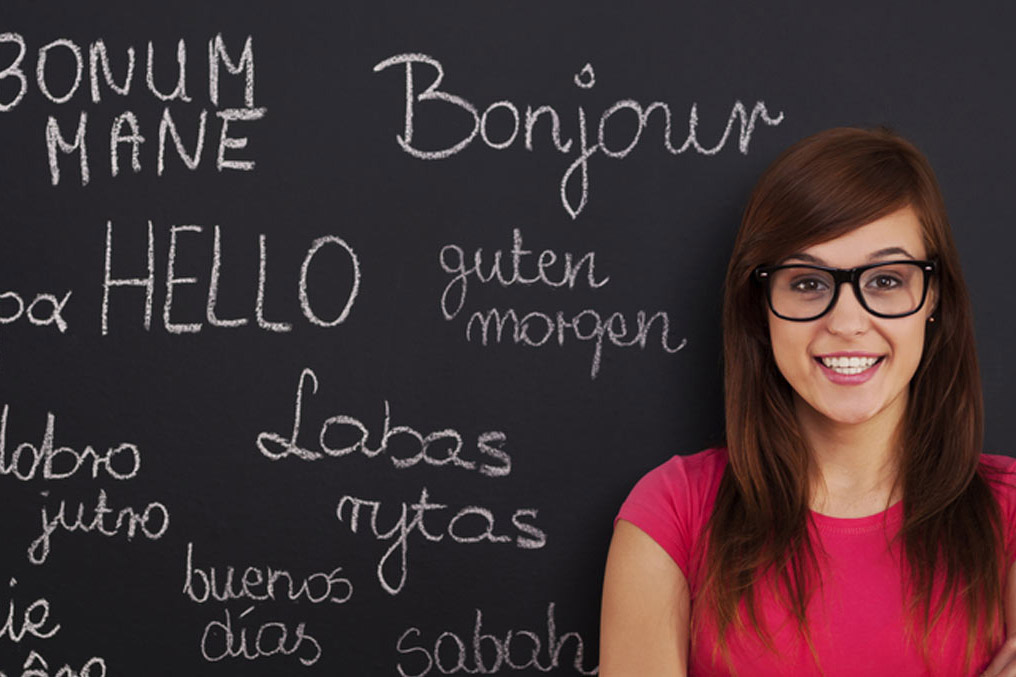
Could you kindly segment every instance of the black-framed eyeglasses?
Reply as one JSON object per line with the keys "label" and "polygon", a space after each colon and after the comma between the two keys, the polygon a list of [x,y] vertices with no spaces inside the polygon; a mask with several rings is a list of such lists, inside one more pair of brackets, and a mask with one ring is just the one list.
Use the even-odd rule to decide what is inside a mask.
{"label": "black-framed eyeglasses", "polygon": [[935,261],[913,260],[898,260],[871,264],[850,269],[842,269],[803,264],[760,266],[754,270],[754,277],[765,287],[768,304],[773,313],[780,318],[793,321],[810,321],[822,317],[835,305],[842,284],[849,283],[861,305],[872,315],[882,318],[900,318],[916,313],[924,304],[930,280],[938,267]]}

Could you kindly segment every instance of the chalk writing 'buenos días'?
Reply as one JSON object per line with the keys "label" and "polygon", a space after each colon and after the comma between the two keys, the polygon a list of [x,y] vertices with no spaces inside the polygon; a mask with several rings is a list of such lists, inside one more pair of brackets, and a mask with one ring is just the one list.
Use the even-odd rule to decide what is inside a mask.
{"label": "chalk writing 'buenos d\u00edas'", "polygon": [[[344,604],[352,598],[353,588],[351,581],[340,573],[343,567],[336,567],[329,572],[315,572],[302,577],[292,575],[288,570],[267,566],[247,566],[240,575],[234,575],[234,566],[227,566],[224,571],[213,566],[203,567],[195,563],[193,543],[188,542],[183,593],[192,601],[202,605],[209,601],[228,602],[241,598],[256,602],[279,601]],[[223,610],[223,620],[214,619],[207,623],[201,636],[200,649],[204,660],[215,662],[228,658],[259,659],[276,655],[285,656],[296,655],[304,666],[315,664],[322,654],[321,644],[309,633],[306,623],[300,622],[292,629],[284,622],[273,620],[259,622],[244,619],[257,608],[251,605],[236,617],[228,608]]]}
{"label": "chalk writing 'buenos d\u00edas'", "polygon": [[[590,183],[589,159],[598,153],[613,159],[624,159],[638,146],[654,112],[660,111],[653,119],[662,117],[662,146],[673,155],[691,150],[704,155],[715,155],[725,146],[735,124],[740,123],[738,149],[745,155],[758,120],[771,127],[783,122],[783,112],[771,115],[763,101],[757,101],[749,113],[741,101],[734,102],[722,135],[713,146],[704,146],[698,138],[698,104],[692,102],[688,116],[688,133],[681,145],[675,147],[672,137],[670,105],[657,100],[645,106],[633,99],[621,99],[601,113],[595,129],[595,141],[591,143],[585,107],[578,105],[577,145],[572,137],[561,140],[561,114],[551,105],[526,106],[524,120],[519,106],[506,98],[489,104],[483,111],[464,97],[439,89],[445,76],[441,61],[422,53],[403,53],[384,59],[374,66],[375,73],[394,66],[403,66],[405,75],[405,108],[403,133],[396,135],[397,144],[408,154],[419,159],[444,159],[462,151],[478,137],[489,149],[502,150],[520,142],[528,152],[534,150],[534,130],[540,118],[546,116],[550,125],[549,133],[554,151],[575,156],[560,181],[560,202],[574,220],[587,204]],[[447,147],[429,150],[418,147],[414,138],[421,126],[420,119],[440,127],[451,116],[466,116],[473,123],[466,134]],[[621,113],[635,118],[636,128],[631,138],[619,139],[608,131],[610,120]],[[591,90],[597,81],[592,66],[587,63],[574,78],[574,84],[581,90]],[[425,67],[429,83],[422,92],[416,81],[417,65]],[[580,197],[576,203],[569,196],[569,185],[573,177],[578,181]],[[492,120],[496,115],[503,121],[495,125]],[[431,106],[420,106],[424,102],[432,102]]]}
{"label": "chalk writing 'buenos d\u00edas'", "polygon": [[[424,639],[424,632],[418,627],[410,627],[401,634],[396,643],[396,649],[400,655],[396,670],[401,677],[426,677],[435,667],[440,674],[464,672],[468,674],[492,674],[511,671],[548,672],[563,670],[562,654],[572,653],[574,671],[583,675],[598,675],[598,667],[585,668],[584,639],[576,632],[569,632],[558,637],[555,615],[555,602],[550,602],[547,608],[545,632],[538,633],[528,630],[508,630],[501,634],[485,630],[482,610],[476,609],[471,634],[459,634],[450,630],[442,631],[433,642]],[[546,644],[541,640],[541,636],[546,637]]]}
{"label": "chalk writing 'buenos d\u00edas'", "polygon": [[305,384],[309,384],[311,394],[317,394],[318,380],[313,370],[306,368],[301,371],[296,391],[295,408],[292,431],[288,438],[276,432],[260,432],[256,439],[256,446],[263,455],[273,461],[293,457],[308,461],[318,460],[327,457],[341,457],[357,452],[369,457],[387,455],[394,468],[402,469],[412,467],[421,462],[433,466],[450,466],[474,471],[489,477],[507,476],[511,470],[511,457],[501,446],[508,439],[504,432],[488,431],[478,434],[475,446],[487,462],[479,463],[462,457],[464,445],[462,435],[456,430],[448,428],[423,434],[414,428],[406,425],[391,426],[391,413],[388,401],[384,401],[384,417],[376,447],[370,447],[370,431],[359,419],[343,414],[332,416],[324,420],[319,429],[316,444],[308,449],[299,439],[303,415]]}
{"label": "chalk writing 'buenos d\u00edas'", "polygon": [[[408,572],[408,555],[409,537],[416,530],[425,541],[441,542],[447,534],[454,543],[473,544],[484,542],[496,544],[513,544],[520,549],[539,549],[545,546],[547,538],[546,533],[529,521],[537,517],[538,511],[533,508],[516,509],[510,519],[515,534],[503,533],[504,527],[497,528],[497,521],[492,511],[480,506],[466,506],[457,510],[454,515],[447,518],[449,505],[430,502],[427,488],[423,487],[418,501],[411,504],[404,502],[395,511],[394,522],[391,515],[380,516],[384,506],[381,501],[359,498],[348,495],[341,497],[336,510],[338,521],[348,524],[351,533],[358,533],[363,519],[369,523],[369,532],[376,540],[392,542],[380,559],[377,568],[378,579],[384,589],[392,595],[398,594],[405,585]],[[437,519],[438,534],[428,530],[426,521],[429,513],[440,513],[430,519],[433,528]],[[387,521],[390,527],[380,525]]]}
{"label": "chalk writing 'buenos d\u00edas'", "polygon": [[[171,334],[197,333],[206,326],[218,328],[237,328],[246,326],[251,322],[248,316],[221,317],[226,312],[218,308],[219,288],[223,277],[221,230],[218,224],[212,227],[212,262],[206,283],[187,263],[188,254],[195,245],[195,240],[207,240],[204,226],[191,224],[170,226],[162,312],[163,327]],[[358,294],[360,282],[360,267],[357,255],[346,241],[335,235],[325,235],[315,239],[308,248],[301,265],[296,293],[302,314],[311,325],[328,328],[341,324],[348,318]],[[125,263],[123,253],[117,259],[117,267],[138,268],[139,261],[147,271],[144,277],[117,278],[113,276],[113,222],[108,220],[106,233],[101,320],[102,335],[108,335],[111,293],[122,288],[144,289],[142,325],[147,332],[151,327],[156,286],[155,241],[153,223],[149,221],[147,227],[147,252]],[[253,311],[256,325],[261,330],[283,333],[292,331],[292,323],[267,319],[265,307],[266,287],[268,283],[267,236],[261,233],[258,237],[258,254],[259,270]],[[350,283],[338,290],[316,291],[313,304],[308,278],[311,265],[329,265],[352,269]],[[177,288],[190,285],[207,285],[206,304],[197,314],[203,313],[205,322],[195,321],[193,309],[189,321],[181,321],[173,312]],[[334,317],[321,317],[324,305]]]}

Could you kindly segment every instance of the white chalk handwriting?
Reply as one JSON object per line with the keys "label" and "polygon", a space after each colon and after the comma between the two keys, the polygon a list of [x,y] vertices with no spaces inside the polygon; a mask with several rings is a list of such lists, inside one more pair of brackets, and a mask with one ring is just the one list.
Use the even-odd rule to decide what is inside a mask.
{"label": "white chalk handwriting", "polygon": [[578,632],[568,632],[558,638],[555,614],[555,603],[551,602],[547,606],[546,621],[546,645],[541,642],[540,635],[530,630],[507,630],[503,636],[484,632],[482,611],[477,608],[471,634],[460,635],[448,630],[441,632],[433,642],[423,643],[423,631],[418,627],[410,627],[401,634],[396,643],[396,649],[400,655],[397,670],[400,677],[426,677],[435,667],[440,674],[453,674],[461,671],[471,674],[494,674],[499,672],[536,670],[546,672],[565,670],[561,659],[562,653],[571,640],[573,655],[572,669],[580,675],[598,675],[598,667],[585,668],[584,643]]}
{"label": "white chalk handwriting", "polygon": [[193,542],[188,542],[187,547],[185,580],[183,592],[191,601],[201,604],[211,601],[224,602],[239,599],[246,599],[259,602],[268,600],[297,602],[304,601],[314,604],[329,602],[342,605],[352,598],[353,587],[349,578],[339,575],[343,567],[336,567],[330,572],[315,572],[301,578],[293,576],[288,570],[267,566],[247,566],[238,577],[233,566],[227,566],[224,571],[213,566],[202,567],[194,564]]}
{"label": "white chalk handwriting", "polygon": [[[85,467],[93,480],[102,476],[117,480],[128,480],[137,476],[141,466],[141,455],[137,446],[129,442],[107,447],[104,453],[98,452],[89,444],[80,452],[68,446],[55,447],[55,414],[48,412],[41,442],[37,447],[29,442],[20,443],[8,457],[7,444],[7,433],[10,405],[5,403],[0,414],[0,475],[12,475],[23,482],[39,478],[46,480],[62,480],[72,477]],[[22,459],[28,459],[28,465]]]}
{"label": "white chalk handwriting", "polygon": [[[474,311],[466,324],[465,337],[467,342],[474,340],[474,326],[480,345],[486,346],[506,340],[529,347],[541,347],[555,341],[560,346],[564,346],[568,335],[580,341],[592,341],[594,345],[589,378],[595,379],[599,373],[605,336],[613,346],[645,348],[653,322],[660,321],[660,346],[666,353],[673,354],[685,348],[688,339],[682,337],[676,345],[670,345],[670,318],[666,311],[659,311],[650,316],[643,310],[636,311],[630,332],[628,321],[621,312],[613,312],[605,317],[595,310],[585,309],[566,318],[563,311],[549,312],[533,311],[521,313],[510,308],[502,310],[492,308],[485,311]],[[510,330],[505,332],[510,323]]]}
{"label": "white chalk handwriting", "polygon": [[16,291],[9,290],[0,293],[0,325],[11,324],[24,317],[30,324],[37,326],[44,326],[55,325],[59,333],[66,333],[68,325],[63,313],[73,291],[66,291],[60,298],[56,294],[46,293],[36,293],[30,302],[26,303],[28,296],[24,296]]}
{"label": "white chalk handwriting", "polygon": [[[204,230],[202,225],[176,225],[170,227],[162,318],[164,330],[172,334],[198,333],[205,327],[236,328],[248,325],[250,317],[221,318],[217,305],[222,272],[221,231],[218,225],[212,227],[212,264],[207,283],[194,276],[179,274],[180,267],[186,266],[186,255],[180,253],[184,242],[199,239]],[[360,280],[360,260],[350,245],[337,235],[325,235],[315,239],[308,248],[301,264],[296,293],[302,314],[309,324],[329,329],[341,324],[349,317],[359,290]],[[142,260],[147,272],[144,277],[114,278],[112,273],[113,245],[113,222],[108,220],[106,230],[104,273],[102,288],[101,331],[104,336],[110,333],[109,314],[111,291],[123,287],[145,289],[145,298],[142,325],[147,332],[151,329],[156,283],[154,226],[150,220],[147,226],[147,254]],[[308,280],[311,265],[335,265],[334,255],[339,255],[342,267],[351,266],[350,286],[336,291],[315,294],[316,303],[312,303]],[[257,328],[282,334],[292,330],[292,323],[266,319],[265,303],[267,280],[267,236],[261,233],[258,237],[259,272],[254,313]],[[202,310],[206,322],[196,321],[182,322],[173,315],[176,287],[207,284],[206,302]],[[328,306],[335,317],[325,319],[321,318],[321,305]],[[331,296],[331,304],[320,299]]]}
{"label": "white chalk handwriting", "polygon": [[234,622],[229,609],[224,609],[224,621],[212,620],[206,625],[201,638],[201,654],[207,662],[217,662],[226,658],[240,658],[251,660],[278,655],[290,656],[296,654],[300,663],[305,666],[314,665],[322,655],[321,645],[307,630],[306,623],[300,621],[291,634],[288,626],[284,622],[268,621],[257,624],[256,630],[240,623],[256,608],[252,606],[241,612]]}
{"label": "white chalk handwriting", "polygon": [[[573,138],[561,141],[561,115],[550,105],[526,106],[523,123],[519,106],[509,100],[500,100],[490,104],[481,113],[478,107],[462,96],[439,89],[444,78],[444,68],[439,60],[422,53],[401,53],[380,61],[373,68],[375,73],[401,64],[405,72],[405,108],[403,133],[396,135],[396,141],[404,152],[415,158],[431,160],[447,158],[465,150],[478,136],[489,149],[502,150],[521,142],[528,151],[534,151],[533,130],[541,116],[549,118],[552,146],[557,153],[577,155],[562,176],[560,184],[560,200],[567,213],[574,219],[584,210],[589,196],[589,159],[598,152],[611,159],[624,159],[638,146],[652,114],[657,111],[663,117],[662,146],[673,155],[692,150],[703,155],[714,155],[724,148],[735,125],[739,123],[738,151],[746,155],[757,121],[769,126],[779,125],[785,119],[782,112],[771,115],[764,101],[758,100],[749,112],[741,101],[734,101],[722,137],[711,147],[703,146],[698,137],[699,112],[697,103],[692,103],[688,116],[688,133],[682,145],[675,147],[672,141],[670,104],[657,101],[644,105],[633,99],[621,99],[600,114],[594,143],[590,141],[585,107],[578,105],[578,145],[573,151]],[[471,130],[456,142],[444,148],[427,150],[415,146],[414,135],[420,128],[418,107],[431,112],[428,121],[439,119],[435,115],[462,116],[472,120]],[[631,138],[619,142],[615,136],[609,145],[607,127],[610,119],[624,111],[635,119],[637,126]],[[573,80],[580,90],[587,91],[595,87],[596,81],[592,65],[587,62]],[[415,66],[427,67],[432,75],[429,85],[421,92],[416,82]],[[507,133],[499,123],[500,137],[493,139],[491,119],[496,111],[499,118],[510,120]],[[577,202],[567,196],[573,175],[579,183],[580,197]],[[435,102],[429,106],[417,106],[424,102]],[[524,141],[518,140],[524,127]]]}
{"label": "white chalk handwriting", "polygon": [[[0,640],[6,639],[14,643],[19,643],[27,635],[40,639],[48,639],[54,636],[60,629],[60,624],[50,623],[50,627],[45,627],[50,620],[50,608],[48,600],[41,598],[35,600],[20,612],[16,611],[16,602],[11,591],[11,597],[8,602],[8,611],[3,624],[0,628]],[[9,582],[9,588],[13,591],[18,582],[12,577]]]}
{"label": "white chalk handwriting", "polygon": [[[108,94],[130,98],[135,80],[135,47],[128,45],[121,60],[117,58],[120,74],[118,79],[105,41],[99,38],[87,46],[87,86],[83,85],[86,75],[86,59],[82,47],[71,39],[59,38],[38,48],[34,82],[40,94],[52,104],[60,106],[90,93],[90,103],[100,103],[104,89]],[[229,125],[259,121],[266,115],[267,108],[254,105],[255,61],[252,36],[247,35],[236,61],[232,58],[221,33],[207,40],[208,100],[220,122],[215,166],[217,170],[251,171],[256,167],[253,159],[226,158],[226,152],[246,149],[249,138],[236,135]],[[45,134],[51,185],[60,185],[60,155],[77,153],[81,185],[88,185],[90,178],[88,110],[80,110],[76,119],[64,117],[62,123],[55,114],[46,119]],[[147,42],[144,83],[148,94],[161,102],[174,102],[176,106],[194,102],[194,95],[188,92],[188,41],[179,39],[170,58],[176,61],[176,79],[170,89],[156,82],[155,65],[169,53],[164,47],[158,51],[152,41]],[[204,148],[209,108],[203,108],[198,116],[193,151],[187,152],[173,114],[168,106],[163,109],[158,131],[157,174],[164,174],[167,136],[173,139],[175,152],[190,171],[198,169]],[[141,146],[146,142],[138,117],[129,109],[114,118],[109,128],[110,177],[120,174],[120,148],[125,144],[130,146],[129,164],[133,173],[141,172]],[[6,100],[0,100],[0,113],[13,110],[23,101],[30,88],[30,79],[24,70],[29,43],[19,32],[0,33],[0,45],[15,44],[18,54],[0,70],[0,82],[16,80],[17,92]],[[220,105],[220,75],[223,69],[230,75],[244,75],[242,108]],[[49,56],[59,52],[74,59],[73,82],[64,92],[55,92],[51,80],[63,81],[52,77]]]}
{"label": "white chalk handwriting", "polygon": [[[125,507],[117,511],[107,506],[107,497],[104,489],[100,489],[95,507],[87,509],[84,503],[80,502],[76,509],[69,507],[67,500],[60,500],[56,513],[51,516],[44,504],[41,509],[42,532],[31,544],[28,549],[28,561],[39,566],[44,563],[50,554],[52,536],[59,528],[69,532],[80,531],[85,533],[96,532],[108,538],[124,534],[129,542],[139,530],[148,540],[157,540],[165,534],[169,526],[169,512],[165,505],[156,501],[148,504],[140,511],[130,507]],[[116,512],[116,518],[111,526],[107,521],[107,516]],[[85,511],[90,509],[92,520],[88,522]]]}
{"label": "white chalk handwriting", "polygon": [[[99,657],[93,657],[87,660],[80,669],[75,670],[66,664],[52,672],[45,658],[33,649],[27,657],[22,667],[21,677],[106,677],[107,671],[105,660]],[[0,677],[5,677],[5,673],[0,670]]]}
{"label": "white chalk handwriting", "polygon": [[[554,343],[563,348],[568,338],[593,342],[590,378],[595,380],[600,370],[604,341],[616,347],[638,347],[644,350],[654,323],[660,322],[660,348],[670,355],[686,347],[687,339],[670,339],[670,315],[665,310],[650,314],[640,309],[631,317],[619,311],[603,315],[597,310],[587,309],[568,315],[561,311],[538,311],[520,312],[512,308],[491,308],[484,311],[473,311],[465,325],[465,340],[471,343],[475,336],[482,347],[509,341],[527,347],[540,347]],[[539,284],[555,288],[573,289],[581,278],[592,291],[603,288],[610,280],[609,276],[596,277],[596,252],[590,251],[577,258],[570,251],[561,255],[547,248],[534,258],[528,258],[535,252],[524,249],[521,229],[515,228],[513,233],[511,250],[504,257],[501,249],[496,250],[485,260],[482,247],[477,247],[470,258],[464,248],[456,244],[445,245],[439,252],[439,263],[443,271],[451,276],[440,297],[441,313],[446,320],[453,320],[465,307],[470,279],[482,285],[495,282],[504,289],[517,284],[525,286]],[[510,267],[506,273],[506,258],[510,258]]]}
{"label": "white chalk handwriting", "polygon": [[[393,467],[400,469],[412,467],[421,462],[433,466],[450,466],[474,471],[489,477],[507,476],[511,470],[511,458],[502,446],[507,440],[506,434],[498,431],[487,431],[477,435],[476,448],[489,462],[479,463],[461,457],[464,445],[462,435],[454,429],[448,428],[424,434],[407,425],[391,426],[390,404],[385,400],[382,428],[377,446],[373,448],[367,445],[371,433],[359,419],[342,414],[329,417],[321,424],[315,448],[306,448],[299,440],[303,411],[303,397],[308,383],[312,394],[317,394],[318,380],[313,370],[306,368],[301,372],[296,391],[293,428],[288,438],[276,432],[260,432],[256,439],[256,445],[262,455],[274,461],[292,457],[312,461],[328,457],[341,457],[357,452],[371,458],[387,453]],[[405,455],[396,455],[388,446],[398,439],[401,447],[407,444],[412,453]],[[353,432],[353,439],[345,438],[340,447],[330,437],[344,430]]]}
{"label": "white chalk handwriting", "polygon": [[[601,288],[609,282],[609,275],[597,280],[595,269],[595,252],[587,252],[576,260],[572,252],[566,252],[561,256],[552,250],[543,250],[534,260],[527,257],[535,252],[523,248],[523,238],[520,228],[513,229],[513,243],[510,252],[511,263],[510,274],[506,274],[503,268],[502,252],[499,248],[491,254],[489,263],[485,262],[482,248],[476,248],[472,257],[467,257],[462,247],[452,244],[442,247],[439,256],[440,265],[444,271],[452,276],[441,295],[441,309],[445,320],[451,320],[460,312],[465,304],[470,277],[474,278],[480,285],[496,281],[502,288],[516,284],[531,285],[539,283],[554,288],[574,288],[585,263],[586,271],[586,283],[591,290]],[[527,277],[522,269],[527,263],[530,270],[535,266],[535,271]],[[555,270],[555,265],[560,260],[559,270]]]}
{"label": "white chalk handwriting", "polygon": [[[408,574],[408,551],[410,536],[415,530],[425,541],[440,542],[446,534],[454,543],[471,544],[485,542],[495,544],[513,544],[520,549],[540,549],[546,545],[547,534],[530,520],[537,519],[538,511],[532,508],[516,509],[510,519],[514,533],[508,533],[496,528],[498,522],[491,510],[480,506],[466,506],[456,510],[449,519],[449,505],[429,502],[428,489],[423,487],[418,502],[409,504],[402,502],[400,508],[395,508],[396,515],[386,516],[391,525],[387,530],[379,524],[383,506],[380,501],[344,495],[337,504],[336,515],[339,521],[347,524],[352,533],[357,534],[361,525],[361,508],[370,512],[365,518],[369,523],[369,532],[377,541],[392,541],[377,564],[377,576],[381,585],[390,595],[396,595],[404,588]],[[441,513],[431,519],[441,520],[438,534],[428,530],[426,522],[429,513]]]}

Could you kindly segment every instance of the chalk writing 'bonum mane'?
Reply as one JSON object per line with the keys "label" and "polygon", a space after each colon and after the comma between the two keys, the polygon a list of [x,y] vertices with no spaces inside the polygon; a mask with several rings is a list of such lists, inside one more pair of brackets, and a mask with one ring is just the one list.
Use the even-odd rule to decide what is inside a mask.
{"label": "chalk writing 'bonum mane'", "polygon": [[[58,107],[85,96],[77,94],[89,89],[91,104],[101,103],[104,88],[111,95],[137,100],[145,91],[158,101],[176,104],[172,114],[169,106],[164,107],[158,124],[157,175],[162,176],[166,169],[167,139],[171,139],[176,153],[188,170],[195,171],[202,160],[209,108],[203,108],[189,119],[195,119],[192,150],[188,150],[178,127],[180,104],[196,103],[193,93],[188,93],[188,43],[183,38],[177,41],[175,51],[176,79],[170,91],[165,82],[157,84],[154,72],[158,53],[164,62],[170,50],[156,49],[152,41],[147,41],[144,84],[135,86],[135,47],[128,46],[122,56],[115,57],[116,67],[112,63],[104,39],[98,39],[87,46],[87,65],[83,48],[71,39],[59,38],[38,48],[34,82],[42,97]],[[245,149],[249,138],[237,135],[229,126],[262,120],[268,109],[254,106],[255,74],[253,38],[247,35],[236,59],[231,58],[221,33],[207,40],[207,98],[220,122],[215,165],[217,170],[252,171],[255,166],[255,160],[227,157],[227,153]],[[88,147],[95,144],[94,131],[89,133],[89,112],[81,109],[75,123],[59,122],[56,115],[49,115],[44,129],[51,183],[54,187],[61,182],[59,155],[77,153],[81,185],[88,185],[91,175]],[[141,171],[141,146],[148,140],[141,132],[143,126],[134,111],[126,110],[114,118],[109,128],[110,176],[120,175],[120,148],[125,144],[130,146],[129,167],[134,174]],[[23,101],[30,88],[25,62],[28,46],[24,36],[15,32],[0,33],[0,45],[17,45],[17,56],[0,70],[0,85],[5,93],[11,91],[7,82],[13,81],[17,89],[12,98],[0,99],[0,113],[11,111]],[[220,107],[220,75],[223,70],[229,75],[244,76],[242,107]],[[62,83],[62,78],[51,76],[50,54],[70,57],[74,62],[73,81],[64,92],[54,91],[54,81]],[[83,86],[87,71],[88,87]]]}
{"label": "chalk writing 'bonum mane'", "polygon": [[[441,61],[422,53],[402,53],[376,63],[373,70],[377,72],[402,64],[405,70],[405,108],[403,133],[395,137],[403,151],[416,158],[430,160],[447,158],[467,148],[478,136],[488,148],[499,150],[509,148],[524,134],[522,143],[527,151],[534,151],[533,131],[541,116],[548,116],[553,147],[559,152],[576,156],[563,174],[560,184],[560,201],[573,220],[585,209],[589,194],[589,159],[598,153],[613,159],[624,159],[638,146],[654,112],[663,117],[662,144],[669,153],[676,155],[691,150],[703,155],[715,155],[725,147],[735,124],[739,123],[738,150],[746,155],[751,138],[758,120],[769,126],[779,125],[784,119],[783,113],[770,114],[764,101],[756,101],[750,113],[739,99],[733,104],[722,135],[713,146],[704,146],[698,138],[699,104],[692,102],[688,116],[688,133],[681,145],[675,147],[672,138],[672,113],[668,103],[655,101],[646,106],[633,99],[621,99],[602,112],[595,130],[595,141],[591,143],[585,107],[578,105],[578,148],[573,150],[575,138],[561,139],[561,115],[551,105],[526,106],[524,117],[515,103],[506,99],[489,104],[483,111],[464,97],[439,89],[445,76]],[[462,115],[454,110],[464,111],[472,120],[472,127],[461,139],[444,148],[427,151],[414,144],[414,135],[419,130],[417,104],[428,101],[444,103],[443,107],[426,107],[428,111],[442,110],[440,114]],[[614,116],[627,110],[636,119],[636,130],[630,138],[618,142],[617,135],[608,133],[608,125]],[[575,85],[582,90],[590,90],[597,84],[593,67],[588,62],[574,78]],[[414,63],[427,66],[436,71],[426,89],[419,93],[415,80]],[[580,198],[576,202],[568,195],[573,176],[578,181]],[[495,116],[509,120],[506,133],[503,122],[495,125],[490,120]],[[499,137],[491,138],[496,127]],[[435,120],[431,111],[427,121]]]}

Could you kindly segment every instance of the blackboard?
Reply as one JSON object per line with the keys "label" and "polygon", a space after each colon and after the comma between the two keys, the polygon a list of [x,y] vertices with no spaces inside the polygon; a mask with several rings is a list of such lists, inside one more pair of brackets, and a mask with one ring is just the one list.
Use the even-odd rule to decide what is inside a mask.
{"label": "blackboard", "polygon": [[4,3],[0,11],[0,538],[0,671],[7,675],[278,675],[594,674],[597,666],[599,593],[613,514],[636,479],[669,457],[723,442],[719,309],[723,271],[743,203],[756,177],[781,149],[809,133],[840,124],[892,126],[924,149],[939,173],[974,302],[987,401],[987,452],[1010,452],[1014,441],[1011,290],[1013,113],[1014,11],[888,3],[194,2]]}

